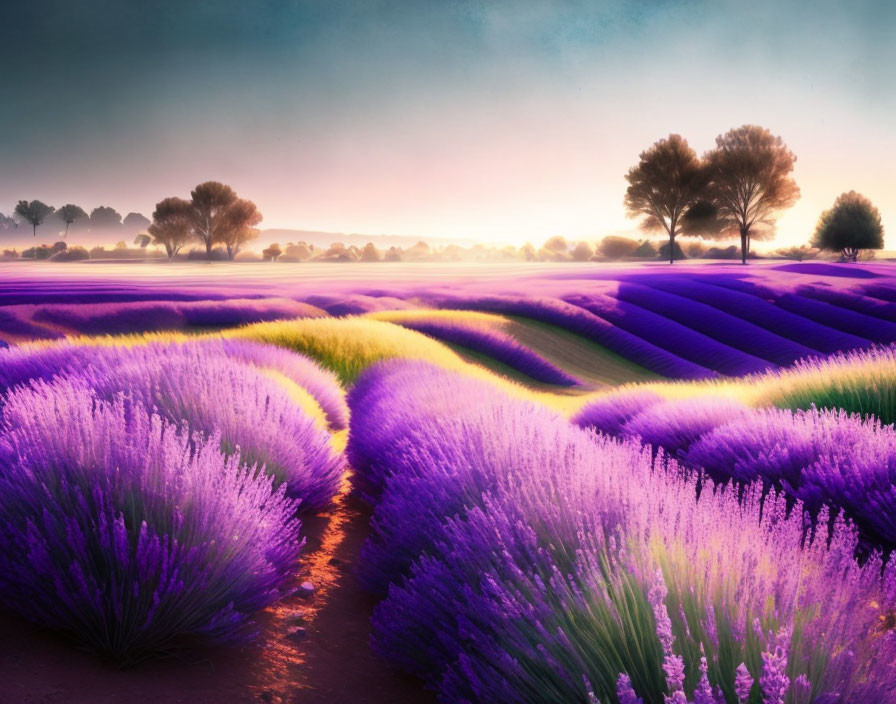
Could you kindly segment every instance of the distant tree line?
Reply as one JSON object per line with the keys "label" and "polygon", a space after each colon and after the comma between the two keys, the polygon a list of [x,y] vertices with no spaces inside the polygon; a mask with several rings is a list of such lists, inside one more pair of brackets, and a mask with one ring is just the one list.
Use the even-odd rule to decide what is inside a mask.
{"label": "distant tree line", "polygon": [[[198,185],[191,193],[189,200],[177,197],[165,198],[157,204],[151,220],[138,213],[131,212],[123,218],[115,209],[104,205],[94,208],[89,214],[80,206],[69,203],[57,208],[38,200],[19,200],[11,217],[0,214],[0,231],[13,231],[21,225],[30,226],[35,240],[39,226],[55,224],[61,228],[62,246],[35,246],[25,251],[33,258],[71,259],[73,252],[87,251],[82,247],[69,249],[64,245],[70,230],[118,233],[129,238],[136,237],[134,243],[145,249],[150,243],[163,247],[170,261],[191,241],[202,245],[206,259],[211,260],[219,247],[228,259],[233,260],[246,243],[258,236],[257,226],[263,218],[253,202],[239,197],[231,187],[216,181],[209,181]],[[122,252],[127,249],[126,245],[115,249]],[[7,250],[6,257],[12,256],[12,252]],[[69,255],[58,255],[67,250]]]}

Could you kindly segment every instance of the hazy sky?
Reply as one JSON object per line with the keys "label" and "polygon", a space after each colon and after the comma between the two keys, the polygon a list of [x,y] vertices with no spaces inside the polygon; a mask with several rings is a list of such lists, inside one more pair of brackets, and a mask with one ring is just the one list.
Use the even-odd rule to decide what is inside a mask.
{"label": "hazy sky", "polygon": [[91,0],[19,1],[4,8],[0,42],[0,211],[8,212],[18,198],[39,198],[56,206],[72,201],[89,209],[101,203],[148,214],[163,196],[184,195],[200,180],[221,179],[258,204],[269,227],[539,242],[554,234],[590,239],[636,226],[623,212],[624,174],[644,147],[673,131],[683,134],[700,153],[711,146],[716,135],[743,123],[759,123],[780,134],[798,156],[796,176],[804,197],[779,223],[780,243],[805,243],[820,212],[845,190],[862,191],[882,209],[890,247],[896,247],[896,2],[640,1],[636,2],[419,0],[413,2],[248,0]]}

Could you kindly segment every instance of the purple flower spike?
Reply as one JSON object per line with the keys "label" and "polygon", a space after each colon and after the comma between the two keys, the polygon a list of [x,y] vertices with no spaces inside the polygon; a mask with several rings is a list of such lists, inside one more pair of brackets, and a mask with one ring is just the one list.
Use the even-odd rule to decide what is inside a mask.
{"label": "purple flower spike", "polygon": [[636,694],[632,686],[630,677],[624,673],[620,673],[617,682],[616,688],[617,696],[619,700],[619,704],[643,704],[643,700]]}

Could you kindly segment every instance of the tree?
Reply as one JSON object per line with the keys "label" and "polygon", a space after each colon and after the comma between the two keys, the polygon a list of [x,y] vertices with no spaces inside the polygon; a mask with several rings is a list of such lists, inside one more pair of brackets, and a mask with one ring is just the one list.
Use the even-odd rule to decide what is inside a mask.
{"label": "tree", "polygon": [[831,251],[840,251],[845,261],[856,262],[861,249],[882,249],[884,244],[884,230],[879,211],[867,197],[853,191],[839,195],[831,209],[825,211],[821,214],[810,246]]}
{"label": "tree", "polygon": [[60,208],[57,212],[58,217],[65,223],[65,232],[63,238],[67,237],[70,225],[77,221],[88,217],[88,214],[79,206],[72,204],[66,204]]}
{"label": "tree", "polygon": [[622,236],[608,235],[601,240],[597,251],[604,257],[611,260],[615,260],[627,257],[633,256],[639,245],[636,241]]}
{"label": "tree", "polygon": [[572,257],[573,261],[582,262],[589,261],[594,253],[592,247],[586,242],[583,241],[576,244],[572,252]]}
{"label": "tree", "polygon": [[793,205],[799,199],[800,191],[792,176],[796,157],[778,136],[774,136],[768,129],[754,125],[744,125],[716,138],[716,147],[705,155],[710,175],[709,194],[716,208],[726,234],[739,234],[741,242],[741,260],[745,265],[750,251],[751,239],[769,239],[773,236],[775,220],[778,212]]}
{"label": "tree", "polygon": [[228,208],[237,201],[237,195],[231,187],[217,181],[209,181],[199,184],[191,193],[191,200],[195,218],[193,230],[195,237],[205,245],[207,260],[212,261],[212,248],[220,241],[221,231],[221,226]]}
{"label": "tree", "polygon": [[121,225],[127,230],[128,234],[138,234],[145,231],[152,222],[142,214],[134,212],[130,212],[124,218]]}
{"label": "tree", "polygon": [[153,215],[153,220],[147,230],[152,237],[155,244],[164,246],[169,261],[173,260],[183,246],[187,245],[193,234],[193,228],[195,221],[195,212],[190,201],[175,197],[168,197],[157,203]]}
{"label": "tree", "polygon": [[257,237],[260,232],[254,227],[261,222],[262,217],[254,202],[245,199],[237,198],[223,211],[217,228],[216,239],[225,245],[227,252],[228,259],[233,260],[240,249],[245,243]]}
{"label": "tree", "polygon": [[7,216],[0,212],[0,232],[9,231],[17,228],[18,224],[15,218]]}
{"label": "tree", "polygon": [[263,250],[262,255],[265,260],[274,261],[282,254],[279,244],[273,243],[267,248]]}
{"label": "tree", "polygon": [[113,208],[105,206],[99,206],[92,210],[90,216],[90,226],[92,230],[103,229],[119,229],[122,223],[122,216]]}
{"label": "tree", "polygon": [[624,201],[630,218],[645,216],[641,226],[648,231],[665,231],[669,238],[670,265],[673,261],[675,237],[682,233],[683,221],[688,211],[703,195],[708,178],[706,169],[696,153],[680,135],[672,134],[667,138],[658,141],[639,155],[639,163],[628,172],[625,179],[629,182]]}
{"label": "tree", "polygon": [[[15,208],[15,214],[32,225],[33,231],[33,235],[36,239],[36,228],[50,215],[55,212],[55,208],[37,200],[28,201],[24,200],[19,200]],[[37,259],[38,255],[36,247],[34,250],[34,258]]]}
{"label": "tree", "polygon": [[368,242],[364,247],[361,254],[361,261],[366,262],[377,262],[381,260],[380,253],[372,242]]}

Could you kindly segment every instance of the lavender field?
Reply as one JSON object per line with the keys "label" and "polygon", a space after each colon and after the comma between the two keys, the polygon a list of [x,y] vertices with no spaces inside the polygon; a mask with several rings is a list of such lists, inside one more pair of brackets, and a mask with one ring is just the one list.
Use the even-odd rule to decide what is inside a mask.
{"label": "lavender field", "polygon": [[890,263],[766,262],[750,264],[560,264],[273,266],[0,264],[0,639],[0,681],[9,701],[410,702],[641,704],[825,704],[896,702],[896,269]]}

